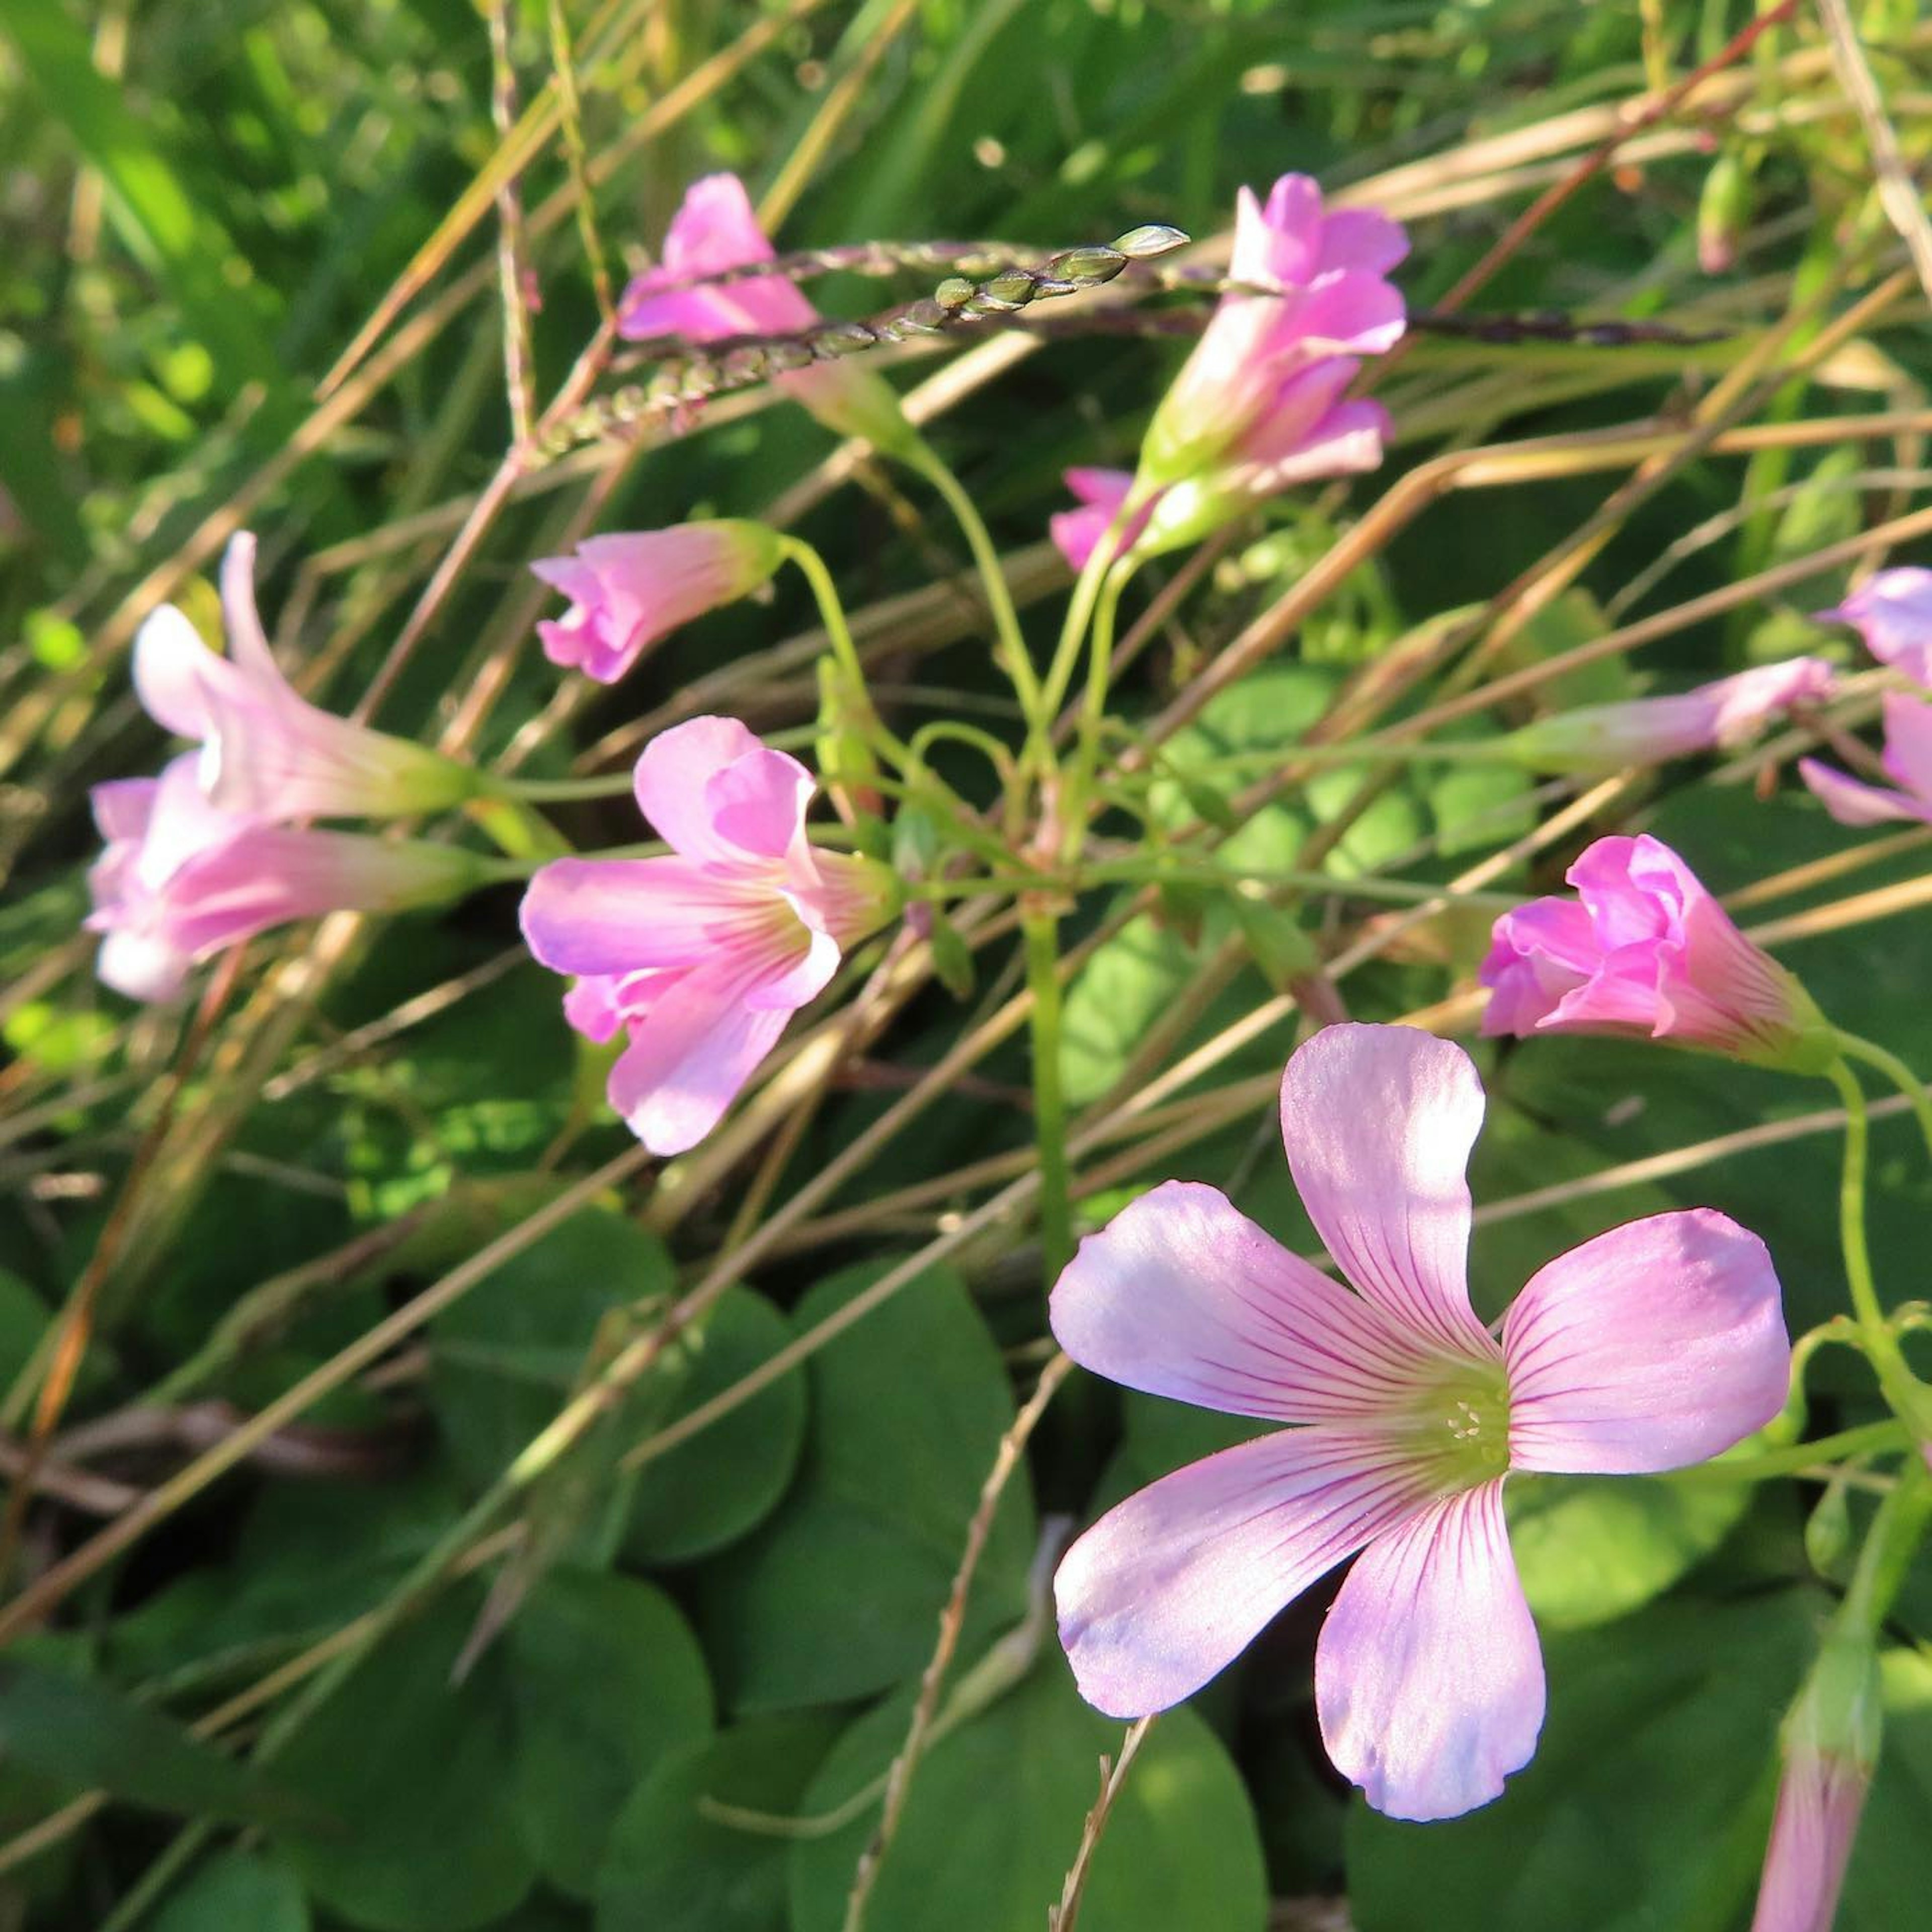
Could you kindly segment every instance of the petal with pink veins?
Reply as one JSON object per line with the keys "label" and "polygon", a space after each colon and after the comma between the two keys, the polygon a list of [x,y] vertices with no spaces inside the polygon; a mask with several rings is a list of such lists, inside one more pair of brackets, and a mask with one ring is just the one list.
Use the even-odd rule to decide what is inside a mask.
{"label": "petal with pink veins", "polygon": [[1166,1708],[1188,1696],[1224,1668],[1284,1606],[1339,1562],[1425,1507],[1427,1494],[1402,1450],[1366,1430],[1325,1425],[1281,1431],[1232,1448],[1169,1474],[1118,1505],[1080,1537],[1061,1561],[1054,1582],[1060,1634],[1083,1698],[1107,1714],[1130,1718]]}
{"label": "petal with pink veins", "polygon": [[712,779],[735,761],[766,748],[745,724],[734,718],[706,716],[694,718],[656,735],[646,746],[636,767],[634,788],[638,804],[652,826],[681,856],[703,863],[741,864],[746,855],[741,848],[719,834],[710,788]]}
{"label": "petal with pink veins", "polygon": [[1656,1215],[1612,1229],[1551,1262],[1534,1276],[1505,1316],[1502,1336],[1510,1389],[1510,1452],[1513,1467],[1551,1472],[1630,1475],[1682,1468],[1714,1457],[1770,1421],[1788,1395],[1791,1359],[1778,1281],[1768,1250],[1758,1238],[1714,1210],[1695,1210]]}
{"label": "petal with pink veins", "polygon": [[1472,1210],[1466,1174],[1468,1156],[1484,1119],[1484,1095],[1473,1063],[1456,1046],[1410,1028],[1345,1024],[1327,1028],[1305,1042],[1289,1059],[1282,1080],[1280,1111],[1288,1159],[1298,1190],[1316,1228],[1345,1277],[1388,1316],[1442,1346],[1489,1361],[1496,1359],[1496,1346],[1472,1310],[1467,1292],[1466,1259]]}
{"label": "petal with pink veins", "polygon": [[534,956],[554,970],[580,975],[623,974],[642,968],[692,967],[711,962],[741,949],[747,959],[784,956],[806,946],[806,930],[775,894],[755,892],[682,857],[668,856],[637,860],[566,858],[546,863],[529,882],[521,908],[522,930]]}
{"label": "petal with pink veins", "polygon": [[1540,1647],[1507,1540],[1498,1480],[1435,1503],[1366,1549],[1344,1582],[1322,1628],[1316,1656],[1316,1710],[1329,1756],[1377,1810],[1396,1818],[1424,1821],[1455,1817],[1493,1800],[1533,1754],[1545,1712],[1545,1686]]}
{"label": "petal with pink veins", "polygon": [[1100,1232],[1086,1237],[1052,1292],[1050,1322],[1061,1346],[1082,1366],[1127,1387],[1229,1414],[1298,1423],[1359,1418],[1403,1396],[1431,1353],[1372,1305],[1284,1248],[1210,1186],[1170,1180],[1128,1204]]}

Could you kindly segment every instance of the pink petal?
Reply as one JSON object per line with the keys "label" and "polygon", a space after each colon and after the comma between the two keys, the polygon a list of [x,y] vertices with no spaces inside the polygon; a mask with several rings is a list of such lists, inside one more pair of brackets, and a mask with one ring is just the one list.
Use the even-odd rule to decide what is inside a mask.
{"label": "pink petal", "polygon": [[1544,1680],[1538,1639],[1508,1544],[1498,1480],[1436,1503],[1364,1550],[1339,1592],[1317,1643],[1316,1699],[1324,1744],[1336,1766],[1363,1790],[1370,1806],[1393,1817],[1420,1821],[1454,1817],[1493,1800],[1533,1754],[1545,1711]]}
{"label": "pink petal", "polygon": [[1598,968],[1599,958],[1590,916],[1580,902],[1546,896],[1501,915],[1494,924],[1492,948],[1479,970],[1479,980],[1492,991],[1480,1025],[1484,1035],[1527,1034],[1554,1011],[1563,998],[1586,982]]}
{"label": "pink petal", "polygon": [[1230,1663],[1284,1605],[1352,1552],[1422,1508],[1427,1496],[1401,1448],[1366,1430],[1325,1426],[1282,1431],[1235,1446],[1168,1475],[1112,1510],[1076,1541],[1060,1563],[1054,1583],[1060,1637],[1083,1698],[1108,1714],[1128,1718],[1166,1708],[1190,1695]]}
{"label": "pink petal", "polygon": [[1765,1244],[1720,1213],[1697,1210],[1657,1215],[1610,1230],[1552,1261],[1535,1274],[1508,1313],[1502,1334],[1510,1387],[1510,1448],[1513,1467],[1564,1474],[1642,1474],[1688,1466],[1718,1455],[1769,1421],[1782,1408],[1788,1392],[1791,1360],[1777,1279]]}
{"label": "pink petal", "polygon": [[273,686],[286,688],[286,683],[272,656],[257,610],[253,583],[257,544],[252,532],[237,531],[226,546],[220,568],[220,587],[225,631],[231,658],[251,680],[262,680]]}
{"label": "pink petal", "polygon": [[717,836],[739,855],[783,860],[803,840],[805,813],[816,785],[812,774],[796,758],[760,745],[715,773],[706,785],[706,798],[712,828]]}
{"label": "pink petal", "polygon": [[654,828],[681,856],[700,862],[730,865],[743,860],[743,850],[718,832],[710,790],[712,779],[737,760],[764,750],[760,741],[741,722],[733,718],[707,716],[693,718],[657,735],[645,747],[636,768],[634,789],[639,806]]}
{"label": "pink petal", "polygon": [[1751,1932],[1831,1932],[1870,1779],[1870,1772],[1844,1757],[1826,1756],[1809,1749],[1795,1753],[1781,1778]]}
{"label": "pink petal", "polygon": [[1484,1093],[1472,1062],[1458,1046],[1409,1028],[1348,1024],[1326,1028],[1295,1050],[1283,1076],[1281,1106],[1285,1145],[1296,1185],[1316,1229],[1347,1280],[1394,1320],[1439,1345],[1490,1362],[1496,1346],[1471,1308],[1465,1270],[1472,1210],[1466,1177],[1467,1157],[1484,1118]]}
{"label": "pink petal", "polygon": [[784,955],[803,949],[808,935],[776,892],[752,890],[675,856],[637,860],[563,859],[544,866],[532,878],[520,909],[523,932],[534,956],[554,970],[580,975],[622,974],[638,968],[692,966],[746,946],[769,953],[775,944]]}
{"label": "pink petal", "polygon": [[1903,793],[1856,779],[1816,759],[1807,758],[1797,761],[1800,777],[1836,822],[1855,827],[1914,819],[1932,819],[1932,807],[1909,797]]}
{"label": "pink petal", "polygon": [[1062,1347],[1085,1368],[1128,1387],[1228,1413],[1300,1423],[1360,1418],[1406,1395],[1431,1364],[1432,1354],[1374,1307],[1280,1245],[1211,1186],[1170,1180],[1130,1204],[1101,1232],[1087,1237],[1052,1291],[1051,1325]]}
{"label": "pink petal", "polygon": [[147,714],[172,734],[199,741],[211,728],[207,692],[211,673],[218,676],[226,668],[179,609],[164,604],[149,614],[136,634],[132,674],[136,694]]}
{"label": "pink petal", "polygon": [[758,277],[724,285],[660,295],[658,291],[682,280],[772,258],[774,248],[761,230],[742,182],[727,172],[703,178],[690,186],[667,234],[661,263],[632,280],[620,305],[619,333],[632,340],[676,334],[700,343],[742,334],[792,332],[809,327],[817,314],[806,298],[783,276]]}
{"label": "pink petal", "polygon": [[743,976],[694,970],[680,976],[633,1028],[631,1043],[612,1070],[608,1089],[610,1102],[651,1153],[667,1157],[685,1152],[710,1132],[782,1034],[789,1014],[783,1010],[758,1010],[748,1004]]}
{"label": "pink petal", "polygon": [[1888,693],[1882,701],[1885,738],[1883,764],[1888,772],[1926,809],[1932,811],[1932,704],[1906,693]]}
{"label": "pink petal", "polygon": [[1324,220],[1317,269],[1319,273],[1351,269],[1379,274],[1399,265],[1408,255],[1410,243],[1401,224],[1378,212],[1369,209],[1340,209],[1329,214]]}
{"label": "pink petal", "polygon": [[1880,571],[1837,609],[1817,614],[1820,622],[1840,622],[1857,628],[1872,656],[1923,685],[1932,685],[1932,571],[1914,566]]}

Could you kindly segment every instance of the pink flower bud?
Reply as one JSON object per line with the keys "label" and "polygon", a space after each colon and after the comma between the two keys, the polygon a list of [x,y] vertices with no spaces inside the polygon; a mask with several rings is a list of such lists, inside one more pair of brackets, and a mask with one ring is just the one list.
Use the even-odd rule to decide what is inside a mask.
{"label": "pink flower bud", "polygon": [[1821,702],[1832,694],[1834,673],[1823,658],[1802,656],[1785,662],[1756,668],[1682,694],[1585,707],[1539,721],[1508,736],[1503,747],[1531,770],[1554,772],[1580,772],[1654,764],[1712,749],[1727,750],[1748,742],[1769,721],[1800,704]]}
{"label": "pink flower bud", "polygon": [[574,556],[539,560],[530,566],[535,574],[570,598],[573,607],[563,619],[541,620],[537,626],[547,656],[556,664],[575,667],[600,682],[615,682],[651,646],[679,626],[716,608],[736,601],[770,579],[782,559],[782,544],[776,532],[759,524],[739,519],[683,524],[658,531],[598,536],[580,542]]}
{"label": "pink flower bud", "polygon": [[136,640],[134,671],[136,692],[148,714],[169,730],[202,742],[196,766],[203,794],[220,810],[265,821],[338,816],[392,817],[440,809],[474,794],[479,782],[474,771],[409,741],[361,726],[309,704],[284,679],[273,658],[256,611],[252,580],[256,539],[244,532],[232,538],[221,567],[221,596],[230,656],[212,652],[180,610],[164,604],[148,617]]}
{"label": "pink flower bud", "polygon": [[671,848],[668,856],[637,860],[562,859],[545,866],[533,878],[522,907],[523,931],[532,952],[544,965],[580,977],[565,1000],[566,1017],[578,1031],[601,1042],[624,1030],[628,1042],[609,1078],[610,1102],[653,1154],[681,1154],[708,1134],[781,1034],[790,1016],[824,989],[845,950],[890,917],[898,891],[892,874],[872,860],[813,848],[803,822],[814,782],[799,761],[765,746],[738,720],[706,716],[654,737],[640,758],[634,782],[640,807]]}
{"label": "pink flower bud", "polygon": [[1821,1072],[1837,1056],[1834,1034],[1798,980],[1744,936],[1680,857],[1662,842],[1648,836],[1602,838],[1587,849],[1567,873],[1577,898],[1544,897],[1500,917],[1479,977],[1492,992],[1482,1028],[1490,1035],[1571,1032],[1649,1037],[1791,1071]]}
{"label": "pink flower bud", "polygon": [[107,849],[88,874],[94,905],[86,926],[106,935],[96,968],[104,982],[134,999],[160,1001],[178,993],[194,965],[274,926],[340,910],[391,910],[450,901],[484,880],[488,868],[472,854],[442,845],[268,825],[219,808],[204,796],[194,754],[174,760],[158,778],[114,781],[94,788],[92,802]]}

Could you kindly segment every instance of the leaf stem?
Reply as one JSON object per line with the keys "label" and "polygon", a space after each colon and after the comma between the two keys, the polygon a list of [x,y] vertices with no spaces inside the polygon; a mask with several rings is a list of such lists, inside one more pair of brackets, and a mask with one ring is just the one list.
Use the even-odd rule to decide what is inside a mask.
{"label": "leaf stem", "polygon": [[1066,1153],[1066,1118],[1060,1066],[1062,1006],[1059,976],[1058,920],[1054,914],[1035,909],[1026,911],[1022,920],[1028,986],[1032,998],[1030,1023],[1037,1160],[1040,1186],[1039,1216],[1044,1279],[1049,1292],[1072,1252],[1070,1167]]}
{"label": "leaf stem", "polygon": [[1886,1076],[1910,1103],[1918,1120],[1929,1153],[1932,1153],[1932,1092],[1902,1059],[1881,1046],[1837,1029],[1838,1044],[1843,1054],[1876,1067]]}

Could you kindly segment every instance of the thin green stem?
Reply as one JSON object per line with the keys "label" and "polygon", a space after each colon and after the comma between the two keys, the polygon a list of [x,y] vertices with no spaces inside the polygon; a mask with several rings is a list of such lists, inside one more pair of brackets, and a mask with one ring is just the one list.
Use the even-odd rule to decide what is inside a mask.
{"label": "thin green stem", "polygon": [[811,590],[834,656],[860,692],[867,689],[864,670],[836,583],[819,553],[810,544],[796,537],[784,536],[779,541],[784,554],[803,574]]}
{"label": "thin green stem", "polygon": [[1911,1372],[1880,1300],[1870,1262],[1866,1228],[1865,1200],[1869,1150],[1869,1125],[1866,1098],[1857,1076],[1842,1058],[1826,1070],[1838,1090],[1846,1112],[1845,1151],[1840,1193],[1840,1237],[1850,1296],[1864,1345],[1888,1402],[1919,1442],[1932,1442],[1932,1394]]}
{"label": "thin green stem", "polygon": [[998,550],[969,494],[938,453],[922,439],[899,453],[905,461],[932,484],[950,508],[968,545],[982,584],[1005,666],[1024,714],[1034,730],[1042,730],[1050,718]]}
{"label": "thin green stem", "polygon": [[1132,560],[1126,558],[1106,572],[1095,602],[1090,631],[1088,676],[1083,697],[1077,745],[1071,773],[1062,790],[1062,851],[1070,858],[1078,854],[1084,844],[1089,796],[1099,764],[1101,742],[1107,719],[1114,631],[1120,594],[1133,572]]}
{"label": "thin green stem", "polygon": [[1932,1092],[1903,1060],[1882,1046],[1840,1030],[1836,1030],[1838,1045],[1842,1053],[1877,1068],[1904,1094],[1912,1108],[1929,1152],[1932,1152]]}
{"label": "thin green stem", "polygon": [[1932,1474],[1921,1456],[1915,1454],[1904,1462],[1897,1484],[1881,1502],[1861,1551],[1855,1572],[1834,1622],[1837,1632],[1874,1642],[1905,1579],[1932,1515]]}
{"label": "thin green stem", "polygon": [[634,776],[628,772],[601,773],[594,776],[572,779],[523,779],[492,776],[491,784],[500,794],[530,802],[552,802],[626,795],[633,790]]}
{"label": "thin green stem", "polygon": [[1028,985],[1032,997],[1030,1025],[1040,1195],[1039,1216],[1045,1282],[1049,1291],[1072,1253],[1070,1168],[1066,1152],[1066,1114],[1061,1073],[1061,993],[1059,977],[1058,919],[1049,912],[1028,911],[1022,921]]}
{"label": "thin green stem", "polygon": [[1096,599],[1109,568],[1110,538],[1102,538],[1081,570],[1072,591],[1043,690],[1043,711],[1048,725],[1064,702],[1095,607]]}
{"label": "thin green stem", "polygon": [[1898,1420],[1886,1420],[1862,1426],[1810,1441],[1732,1460],[1720,1459],[1675,1473],[1674,1480],[1756,1481],[1793,1474],[1854,1458],[1910,1448],[1912,1442],[1909,1430]]}

